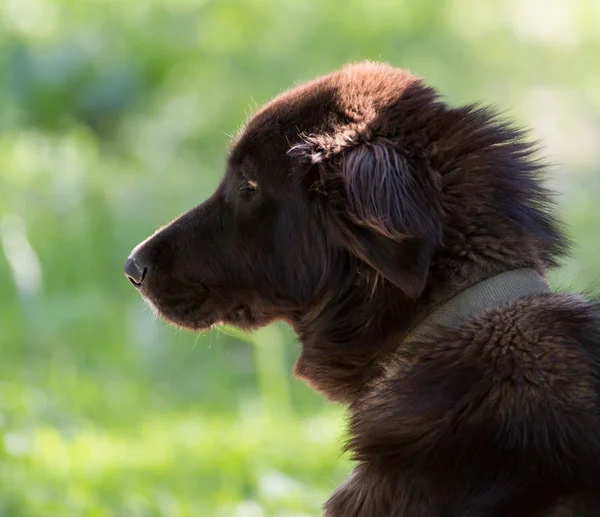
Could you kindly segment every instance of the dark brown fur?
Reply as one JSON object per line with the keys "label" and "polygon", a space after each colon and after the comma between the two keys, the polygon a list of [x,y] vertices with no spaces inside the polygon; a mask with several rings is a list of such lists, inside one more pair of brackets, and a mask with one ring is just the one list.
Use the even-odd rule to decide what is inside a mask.
{"label": "dark brown fur", "polygon": [[350,450],[358,463],[351,477],[324,506],[327,517],[453,516],[460,517],[572,517],[600,515],[600,312],[597,305],[578,295],[552,293],[529,296],[481,314],[457,328],[447,328],[419,343],[402,348],[402,340],[432,309],[468,287],[495,274],[528,266],[544,274],[568,249],[552,213],[549,193],[539,184],[543,168],[521,133],[486,109],[470,106],[454,109],[441,102],[435,92],[407,72],[379,64],[365,63],[351,66],[282,94],[252,117],[232,147],[225,178],[213,196],[138,246],[132,255],[139,273],[132,276],[143,295],[172,323],[200,331],[221,320],[247,329],[284,319],[295,329],[303,347],[294,372],[332,400],[350,404]]}

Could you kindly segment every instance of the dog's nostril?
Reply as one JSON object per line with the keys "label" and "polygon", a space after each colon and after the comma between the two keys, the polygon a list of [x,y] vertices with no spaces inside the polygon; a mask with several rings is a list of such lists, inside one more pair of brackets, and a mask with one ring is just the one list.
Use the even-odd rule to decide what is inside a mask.
{"label": "dog's nostril", "polygon": [[141,286],[141,283],[136,282],[132,277],[128,276],[127,277],[128,279],[133,286],[136,287],[136,288]]}
{"label": "dog's nostril", "polygon": [[141,287],[148,274],[148,267],[139,264],[137,260],[133,257],[131,257],[126,260],[124,271],[125,269],[125,274],[128,279],[134,287],[139,288]]}
{"label": "dog's nostril", "polygon": [[142,284],[146,275],[147,269],[148,268],[144,268],[140,281],[137,281],[132,277],[128,275],[127,276],[128,279],[133,286],[137,288],[141,287]]}

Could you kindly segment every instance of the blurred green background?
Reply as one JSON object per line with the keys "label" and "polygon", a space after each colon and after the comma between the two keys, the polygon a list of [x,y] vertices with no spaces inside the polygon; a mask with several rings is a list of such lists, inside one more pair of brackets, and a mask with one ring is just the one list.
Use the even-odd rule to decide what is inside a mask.
{"label": "blurred green background", "polygon": [[132,247],[158,227],[205,198],[218,183],[229,139],[255,107],[296,82],[327,72],[351,60],[370,58],[411,69],[441,90],[453,104],[481,100],[500,106],[543,141],[545,155],[553,164],[551,182],[560,192],[561,209],[577,247],[573,257],[551,279],[560,288],[588,288],[596,283],[600,270],[600,8],[598,0],[151,0],[0,0],[0,455],[0,516],[153,516],[302,517],[319,515],[319,506],[350,469],[339,448],[344,437],[343,409],[327,404],[289,374],[299,349],[288,327],[273,326],[248,336],[225,329],[202,335],[184,334],[154,319],[122,274],[123,262]]}

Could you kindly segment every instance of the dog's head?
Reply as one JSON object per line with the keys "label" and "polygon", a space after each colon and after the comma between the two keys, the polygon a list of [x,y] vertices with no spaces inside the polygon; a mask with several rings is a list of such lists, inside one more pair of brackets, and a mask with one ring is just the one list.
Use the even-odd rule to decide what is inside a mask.
{"label": "dog's head", "polygon": [[135,248],[127,262],[126,273],[130,280],[167,320],[190,329],[204,329],[220,321],[246,328],[263,325],[275,319],[291,320],[353,283],[366,298],[373,294],[364,285],[375,287],[378,280],[389,283],[409,298],[418,299],[425,286],[429,265],[440,238],[439,182],[417,141],[401,149],[390,140],[400,128],[424,115],[418,109],[432,99],[432,93],[408,73],[383,65],[354,65],[283,94],[259,111],[242,130],[229,156],[226,173],[215,193],[207,200],[162,229]]}
{"label": "dog's head", "polygon": [[132,283],[163,317],[180,326],[201,331],[220,321],[248,329],[279,319],[292,323],[304,346],[295,372],[335,399],[348,401],[373,374],[373,366],[386,348],[398,345],[391,337],[405,333],[434,303],[482,278],[513,267],[535,267],[539,270],[556,263],[565,243],[548,209],[548,195],[536,179],[541,164],[530,159],[532,150],[519,132],[495,118],[492,112],[472,107],[451,108],[439,101],[434,91],[407,72],[381,64],[366,63],[349,66],[280,95],[251,117],[233,145],[222,182],[210,198],[136,246],[126,263],[126,273]]}

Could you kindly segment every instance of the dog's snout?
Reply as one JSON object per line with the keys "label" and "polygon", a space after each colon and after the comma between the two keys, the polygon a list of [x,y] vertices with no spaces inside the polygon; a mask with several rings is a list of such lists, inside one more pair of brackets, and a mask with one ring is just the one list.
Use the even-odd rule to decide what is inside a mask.
{"label": "dog's snout", "polygon": [[140,257],[133,255],[126,260],[124,270],[126,276],[135,288],[140,288],[144,282],[148,277],[149,269],[149,265],[144,262]]}

